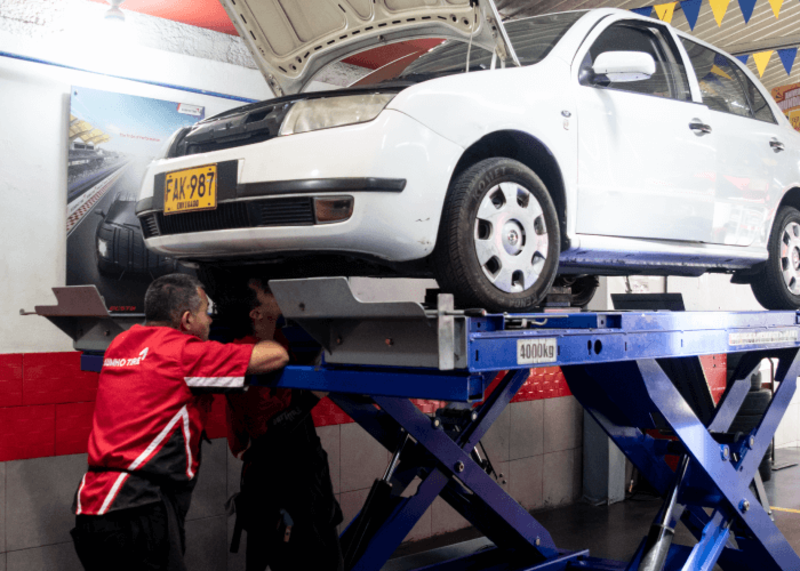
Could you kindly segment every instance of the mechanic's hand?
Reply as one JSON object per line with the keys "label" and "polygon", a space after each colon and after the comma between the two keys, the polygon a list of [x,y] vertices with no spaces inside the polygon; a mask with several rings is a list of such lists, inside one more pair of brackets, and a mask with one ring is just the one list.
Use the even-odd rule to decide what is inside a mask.
{"label": "mechanic's hand", "polygon": [[321,399],[325,398],[328,394],[328,392],[318,391],[311,391],[315,396],[321,400]]}

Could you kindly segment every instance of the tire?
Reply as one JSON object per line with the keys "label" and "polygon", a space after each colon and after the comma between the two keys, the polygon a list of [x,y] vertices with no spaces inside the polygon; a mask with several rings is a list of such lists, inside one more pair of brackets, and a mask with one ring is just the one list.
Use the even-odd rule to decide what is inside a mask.
{"label": "tire", "polygon": [[477,163],[458,175],[452,182],[444,205],[437,243],[433,257],[435,275],[441,289],[454,294],[457,305],[484,308],[492,312],[521,312],[531,310],[545,298],[557,273],[560,248],[560,231],[555,207],[547,189],[539,177],[528,167],[517,161],[505,158],[490,158]]}
{"label": "tire", "polygon": [[772,471],[772,460],[771,460],[774,443],[770,443],[770,445],[767,450],[758,468],[759,473],[763,482],[771,481]]}
{"label": "tire", "polygon": [[751,391],[760,391],[762,388],[762,375],[760,371],[756,371],[756,372],[752,374],[750,378],[751,386]]}
{"label": "tire", "polygon": [[738,412],[737,416],[748,416],[755,415],[760,417],[766,409],[772,397],[771,391],[758,389],[754,391],[752,390],[747,393],[741,407]]}
{"label": "tire", "polygon": [[751,288],[757,300],[765,309],[784,310],[800,309],[800,211],[790,206],[782,206],[778,212],[769,237],[768,246],[769,257],[759,272],[751,278]]}

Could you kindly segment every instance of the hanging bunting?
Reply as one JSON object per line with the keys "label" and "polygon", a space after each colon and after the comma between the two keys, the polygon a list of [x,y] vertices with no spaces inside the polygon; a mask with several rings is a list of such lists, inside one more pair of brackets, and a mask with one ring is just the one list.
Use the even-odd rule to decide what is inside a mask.
{"label": "hanging bunting", "polygon": [[666,23],[670,24],[672,20],[674,14],[674,10],[677,2],[670,2],[672,3],[658,4],[653,6],[659,20],[663,21]]}
{"label": "hanging bunting", "polygon": [[757,0],[739,0],[739,4],[745,23],[748,23],[752,15],[756,1]]}
{"label": "hanging bunting", "polygon": [[783,0],[768,0],[776,19],[780,16],[779,15],[783,2]]}
{"label": "hanging bunting", "polygon": [[759,73],[759,77],[762,77],[765,70],[769,61],[774,50],[768,50],[761,52],[752,54],[756,66]]}
{"label": "hanging bunting", "polygon": [[793,48],[789,48],[783,49],[778,50],[778,54],[782,62],[787,75],[791,75],[792,68],[798,51],[797,47]]}
{"label": "hanging bunting", "polygon": [[652,6],[650,6],[646,7],[633,9],[630,10],[633,12],[646,17],[650,17],[652,12]]}
{"label": "hanging bunting", "polygon": [[723,70],[715,64],[710,70],[710,73],[723,77],[729,80],[733,79]]}
{"label": "hanging bunting", "polygon": [[680,2],[681,8],[689,24],[691,30],[693,30],[696,24],[701,6],[703,0],[683,0]]}
{"label": "hanging bunting", "polygon": [[746,65],[749,57],[749,54],[745,54],[736,56],[735,57],[744,64]]}
{"label": "hanging bunting", "polygon": [[709,0],[715,19],[719,27],[721,27],[721,24],[727,10],[730,0]]}

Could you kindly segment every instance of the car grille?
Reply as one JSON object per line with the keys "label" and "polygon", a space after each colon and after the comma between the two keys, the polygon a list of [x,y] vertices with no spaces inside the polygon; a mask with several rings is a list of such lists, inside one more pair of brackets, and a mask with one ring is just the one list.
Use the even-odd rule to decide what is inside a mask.
{"label": "car grille", "polygon": [[216,210],[193,212],[166,216],[162,213],[151,213],[140,217],[142,227],[145,238],[158,236],[250,227],[314,225],[313,199],[309,197],[294,197],[290,198],[221,203]]}

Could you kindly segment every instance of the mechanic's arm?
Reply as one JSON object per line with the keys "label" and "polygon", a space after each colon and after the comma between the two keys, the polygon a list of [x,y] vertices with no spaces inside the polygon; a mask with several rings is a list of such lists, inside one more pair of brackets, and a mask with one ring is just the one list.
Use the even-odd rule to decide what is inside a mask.
{"label": "mechanic's arm", "polygon": [[289,355],[285,348],[277,342],[269,340],[270,341],[261,341],[255,345],[254,344],[247,370],[247,374],[256,374],[265,373],[280,369],[286,366],[289,361]]}

